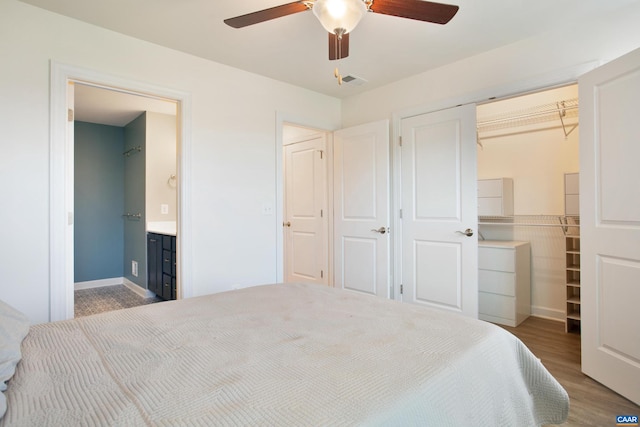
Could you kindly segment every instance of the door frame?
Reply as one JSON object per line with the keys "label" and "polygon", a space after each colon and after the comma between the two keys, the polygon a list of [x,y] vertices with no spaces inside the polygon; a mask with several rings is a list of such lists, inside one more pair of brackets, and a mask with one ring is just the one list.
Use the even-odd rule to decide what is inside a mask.
{"label": "door frame", "polygon": [[192,239],[190,202],[191,194],[191,97],[189,93],[115,76],[102,72],[62,63],[52,60],[50,66],[50,197],[49,214],[50,220],[49,245],[50,321],[55,321],[73,318],[74,310],[74,302],[73,257],[73,241],[69,236],[69,227],[74,223],[73,198],[73,147],[67,136],[67,85],[71,82],[78,82],[116,91],[171,100],[177,102],[177,156],[178,198],[177,212],[178,280],[181,299],[193,296],[192,275],[192,257],[190,247]]}
{"label": "door frame", "polygon": [[276,282],[281,283],[284,279],[284,234],[282,225],[284,220],[284,149],[283,126],[289,125],[311,129],[327,133],[327,208],[329,213],[328,220],[328,241],[329,255],[328,270],[329,286],[333,287],[334,283],[333,254],[333,150],[333,130],[331,124],[318,119],[305,117],[298,114],[281,111],[276,111],[276,156],[276,177],[275,181],[276,193],[275,221],[274,225],[276,241],[275,263],[276,271]]}

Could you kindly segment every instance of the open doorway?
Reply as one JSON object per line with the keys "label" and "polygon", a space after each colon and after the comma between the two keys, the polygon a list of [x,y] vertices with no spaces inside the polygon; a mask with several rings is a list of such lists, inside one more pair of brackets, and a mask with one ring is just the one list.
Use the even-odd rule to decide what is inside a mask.
{"label": "open doorway", "polygon": [[176,181],[178,201],[177,205],[176,238],[177,257],[176,262],[176,280],[179,298],[185,298],[192,295],[192,285],[190,279],[192,257],[190,253],[190,246],[183,243],[191,241],[191,223],[184,218],[189,218],[189,200],[191,192],[189,168],[191,146],[190,95],[187,93],[153,85],[144,82],[128,80],[104,73],[59,63],[53,61],[51,65],[50,180],[50,321],[65,320],[73,317],[74,289],[74,264],[73,260],[74,222],[74,175],[73,148],[74,126],[73,114],[74,104],[73,88],[77,82],[121,92],[174,101],[177,106],[177,143]]}
{"label": "open doorway", "polygon": [[75,82],[74,87],[74,302],[75,317],[160,301],[165,297],[147,282],[147,232],[160,232],[175,238],[177,214],[176,131],[176,101],[148,97]]}
{"label": "open doorway", "polygon": [[[526,242],[530,248],[529,270],[522,275],[530,280],[524,293],[531,299],[522,310],[516,308],[516,324],[528,315],[565,322],[567,331],[579,332],[580,307],[579,278],[579,212],[577,176],[579,168],[578,87],[575,84],[479,105],[477,109],[478,129],[479,229],[483,242]],[[508,304],[518,305],[518,298],[493,288],[483,290],[482,278],[498,274],[489,269],[483,273],[480,264],[480,316],[489,316],[486,320],[501,322],[509,311]],[[485,194],[481,184],[497,184]]]}
{"label": "open doorway", "polygon": [[329,167],[330,161],[329,132],[285,123],[283,127],[283,160],[284,206],[283,210],[284,282],[305,282],[333,286],[330,268],[330,250]]}

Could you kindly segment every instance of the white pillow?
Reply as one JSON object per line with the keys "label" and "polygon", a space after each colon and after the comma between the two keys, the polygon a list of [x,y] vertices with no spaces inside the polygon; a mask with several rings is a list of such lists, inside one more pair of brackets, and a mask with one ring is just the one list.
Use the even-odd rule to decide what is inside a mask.
{"label": "white pillow", "polygon": [[[21,358],[21,344],[29,330],[29,321],[27,316],[0,300],[0,391],[4,392],[7,388],[6,382],[13,376],[16,366]],[[0,392],[0,419],[4,416],[7,408],[5,395]]]}

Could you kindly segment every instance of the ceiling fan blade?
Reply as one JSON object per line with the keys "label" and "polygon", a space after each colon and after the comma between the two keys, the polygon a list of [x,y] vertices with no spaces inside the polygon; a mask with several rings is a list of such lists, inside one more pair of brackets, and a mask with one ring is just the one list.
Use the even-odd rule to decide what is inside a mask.
{"label": "ceiling fan blade", "polygon": [[340,39],[335,33],[329,33],[329,60],[337,60],[345,58],[349,55],[349,33],[344,33]]}
{"label": "ceiling fan blade", "polygon": [[297,1],[278,6],[227,19],[223,22],[234,28],[240,28],[289,15],[309,10],[309,8],[301,1]]}
{"label": "ceiling fan blade", "polygon": [[454,17],[459,8],[458,6],[432,2],[419,0],[374,0],[370,10],[377,13],[440,24],[446,24]]}

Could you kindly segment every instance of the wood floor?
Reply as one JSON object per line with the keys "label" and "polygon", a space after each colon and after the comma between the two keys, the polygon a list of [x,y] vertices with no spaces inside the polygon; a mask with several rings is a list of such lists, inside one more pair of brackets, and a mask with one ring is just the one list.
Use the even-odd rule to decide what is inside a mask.
{"label": "wood floor", "polygon": [[561,426],[616,426],[616,415],[640,415],[640,407],[583,374],[580,368],[580,335],[564,333],[564,323],[531,317],[516,328],[502,326],[507,330],[517,336],[539,358],[549,371],[562,385],[568,393],[570,398],[570,411],[568,421]]}

